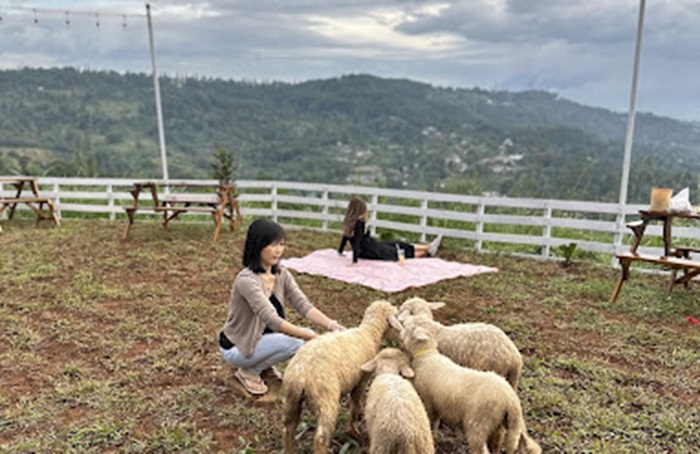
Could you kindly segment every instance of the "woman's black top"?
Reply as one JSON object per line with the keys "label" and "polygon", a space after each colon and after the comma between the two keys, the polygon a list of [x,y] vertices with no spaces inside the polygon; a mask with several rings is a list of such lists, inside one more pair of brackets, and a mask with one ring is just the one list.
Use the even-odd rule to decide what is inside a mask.
{"label": "woman's black top", "polygon": [[343,252],[348,241],[352,247],[353,255],[353,263],[357,262],[359,258],[374,260],[398,261],[397,246],[405,250],[406,258],[413,258],[415,253],[413,246],[407,243],[401,242],[381,242],[374,239],[366,229],[364,221],[358,220],[355,224],[352,238],[343,236],[338,250],[339,254]]}
{"label": "woman's black top", "polygon": [[[270,301],[273,305],[275,308],[277,313],[281,318],[286,320],[286,318],[284,308],[281,303],[273,293],[270,297]],[[263,335],[272,333],[275,332],[268,327],[265,327],[264,332],[263,330]]]}
{"label": "woman's black top", "polygon": [[[276,296],[273,293],[270,297],[270,301],[273,305],[277,313],[282,319],[286,319],[284,308],[283,306]],[[219,344],[222,349],[227,350],[231,349],[235,346],[225,335],[221,330],[219,337]],[[268,327],[265,328],[262,334],[264,335],[275,332]]]}

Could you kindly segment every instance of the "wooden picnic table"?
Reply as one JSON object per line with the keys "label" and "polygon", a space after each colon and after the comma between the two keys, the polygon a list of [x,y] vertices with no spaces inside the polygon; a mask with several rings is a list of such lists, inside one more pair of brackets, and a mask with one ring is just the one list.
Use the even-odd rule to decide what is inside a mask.
{"label": "wooden picnic table", "polygon": [[[0,196],[0,215],[9,208],[8,215],[8,219],[12,219],[18,204],[25,204],[31,208],[37,216],[36,224],[43,220],[50,220],[60,227],[60,221],[56,212],[53,202],[50,198],[41,196],[38,185],[38,180],[34,177],[13,176],[9,177],[0,177],[0,184],[14,186],[16,192],[12,197]],[[26,188],[31,191],[31,195],[22,195]]]}
{"label": "wooden picnic table", "polygon": [[[691,280],[700,274],[700,261],[691,260],[691,254],[700,252],[700,248],[679,246],[673,247],[672,225],[674,218],[700,220],[700,214],[693,212],[686,213],[680,212],[640,210],[640,220],[626,224],[634,234],[635,238],[629,252],[620,253],[616,255],[621,267],[621,273],[610,299],[611,304],[615,301],[619,295],[622,285],[629,277],[629,269],[632,262],[645,262],[664,266],[671,269],[671,277],[667,290],[669,294],[676,285],[682,284],[687,288]],[[662,221],[662,237],[664,245],[664,255],[658,256],[638,253],[638,248],[648,225],[652,221]],[[682,276],[678,277],[678,271],[682,272]]]}
{"label": "wooden picnic table", "polygon": [[[212,184],[197,182],[184,183],[157,181],[134,182],[134,187],[129,191],[133,198],[133,205],[125,208],[128,218],[125,228],[123,238],[128,238],[136,211],[152,211],[158,213],[163,213],[163,226],[167,230],[169,222],[177,218],[183,213],[197,213],[212,214],[215,224],[214,241],[218,240],[224,219],[229,219],[230,231],[234,231],[242,219],[239,204],[235,197],[233,184]],[[149,191],[154,205],[139,205],[139,196],[143,190]],[[179,189],[198,189],[200,192],[170,192],[170,188]],[[214,192],[201,192],[208,190]]]}

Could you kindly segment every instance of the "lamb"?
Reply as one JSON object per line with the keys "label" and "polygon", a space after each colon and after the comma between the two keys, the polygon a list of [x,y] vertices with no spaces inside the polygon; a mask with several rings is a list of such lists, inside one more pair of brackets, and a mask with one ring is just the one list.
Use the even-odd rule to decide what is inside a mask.
{"label": "lamb", "polygon": [[462,366],[484,371],[492,371],[502,376],[516,389],[521,375],[523,364],[521,355],[514,343],[502,330],[493,325],[482,323],[467,323],[445,326],[434,320],[432,312],[444,306],[443,302],[430,303],[420,298],[412,298],[404,302],[399,309],[398,320],[403,323],[409,318],[419,316],[427,318],[428,322],[423,325],[429,329],[437,339],[439,351],[457,363]]}
{"label": "lamb", "polygon": [[[527,435],[520,402],[514,390],[504,378],[493,372],[484,372],[459,366],[446,356],[438,352],[435,336],[418,322],[421,317],[408,319],[400,333],[402,346],[412,357],[412,364],[415,374],[414,385],[425,407],[430,420],[436,427],[438,421],[442,421],[453,428],[462,428],[472,454],[501,453],[501,434],[505,431],[505,450],[507,454],[540,454],[541,450],[538,444]],[[487,441],[497,441],[494,446],[487,447]]]}
{"label": "lamb", "polygon": [[299,349],[286,368],[283,383],[285,397],[284,408],[284,445],[285,453],[292,454],[294,438],[301,414],[303,402],[306,401],[311,410],[317,417],[317,426],[314,438],[314,453],[320,454],[327,451],[335,426],[341,395],[350,393],[352,414],[350,424],[350,432],[355,435],[360,434],[357,425],[360,414],[360,401],[369,377],[361,369],[362,365],[374,358],[392,319],[392,323],[399,324],[395,317],[399,310],[387,301],[380,300],[372,303],[366,310],[359,326],[345,331],[327,333],[307,343]]}
{"label": "lamb", "polygon": [[364,414],[370,441],[370,454],[434,454],[434,444],[427,414],[419,397],[413,386],[401,376],[411,378],[415,374],[410,367],[408,358],[400,349],[387,348],[380,351],[375,358],[362,366],[362,371],[373,372],[375,377],[368,391]]}

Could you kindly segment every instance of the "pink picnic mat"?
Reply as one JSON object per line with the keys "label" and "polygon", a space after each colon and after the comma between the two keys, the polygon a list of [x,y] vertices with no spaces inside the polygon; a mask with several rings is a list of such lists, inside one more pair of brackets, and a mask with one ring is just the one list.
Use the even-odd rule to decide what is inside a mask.
{"label": "pink picnic mat", "polygon": [[388,261],[360,260],[356,266],[349,266],[352,262],[351,252],[340,255],[334,249],[322,249],[314,252],[302,258],[283,259],[281,264],[298,272],[319,275],[350,283],[355,283],[386,292],[398,292],[410,287],[418,287],[444,280],[462,276],[470,276],[487,272],[498,272],[497,268],[454,262],[450,262],[437,258],[406,259],[403,264]]}

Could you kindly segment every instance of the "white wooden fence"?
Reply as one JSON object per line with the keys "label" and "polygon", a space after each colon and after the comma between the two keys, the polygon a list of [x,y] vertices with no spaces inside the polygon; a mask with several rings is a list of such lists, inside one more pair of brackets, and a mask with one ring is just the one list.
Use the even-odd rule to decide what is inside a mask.
{"label": "white wooden fence", "polygon": [[[520,245],[527,254],[551,257],[553,248],[575,242],[578,250],[609,254],[628,249],[630,238],[625,222],[634,218],[645,205],[625,205],[594,202],[473,196],[367,187],[291,182],[238,180],[236,188],[244,217],[270,217],[288,227],[296,226],[327,231],[339,231],[347,202],[354,194],[368,200],[371,213],[370,225],[373,232],[390,230],[422,242],[439,233],[448,238],[456,238],[470,241],[478,251],[498,250],[498,245]],[[134,182],[144,180],[101,178],[39,178],[41,194],[52,198],[61,216],[103,215],[113,220],[124,215],[123,207],[131,205],[132,198],[128,191]],[[674,230],[674,239],[700,239],[700,229],[678,226]],[[646,236],[661,236],[660,226],[650,226]],[[640,252],[661,253],[661,247],[641,247]],[[12,187],[0,187],[0,194],[7,197],[13,194]],[[150,194],[143,193],[140,200],[150,200]],[[196,180],[214,184],[214,180]],[[177,182],[190,182],[194,180],[177,180]]]}

